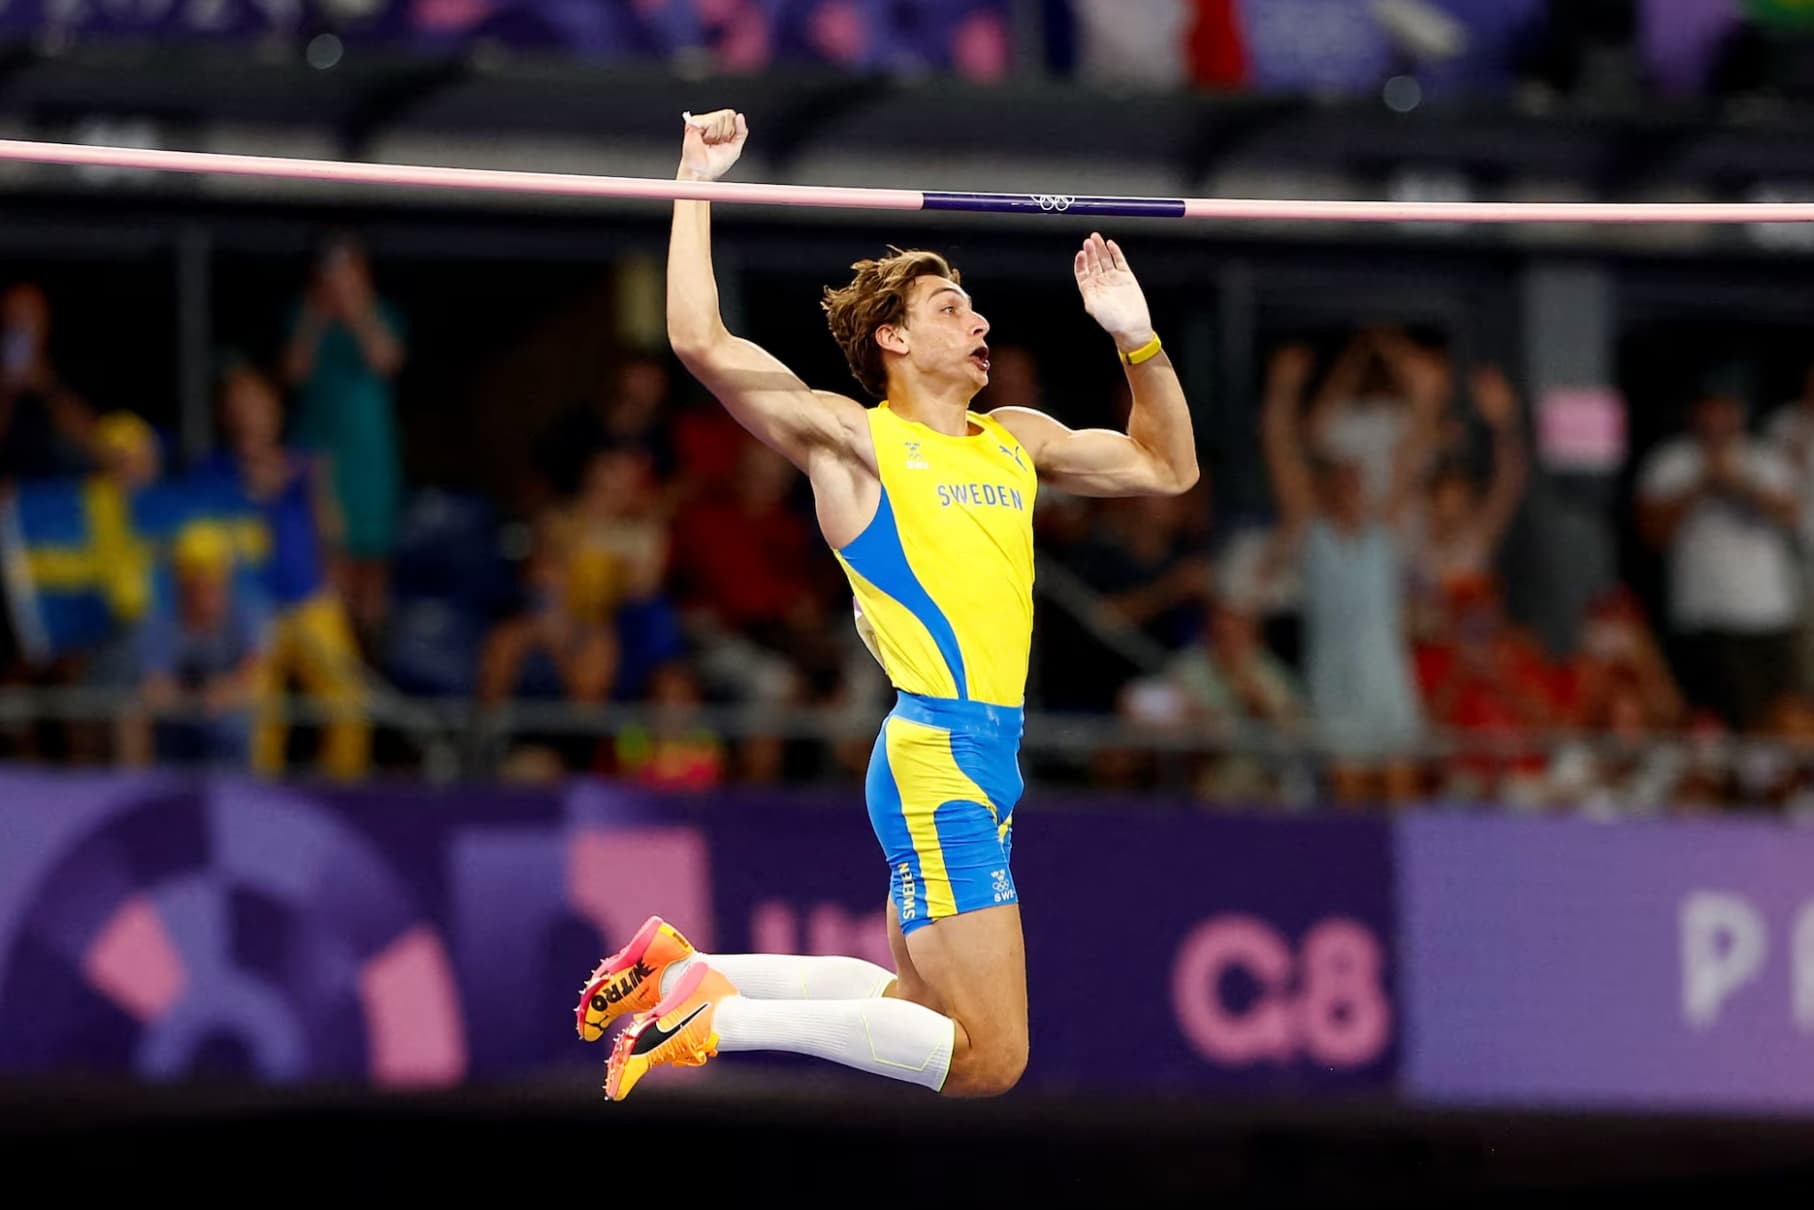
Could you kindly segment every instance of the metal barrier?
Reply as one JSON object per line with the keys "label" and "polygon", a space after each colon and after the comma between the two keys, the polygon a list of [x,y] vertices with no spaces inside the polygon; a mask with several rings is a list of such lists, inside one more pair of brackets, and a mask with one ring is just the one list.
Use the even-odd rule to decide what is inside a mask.
{"label": "metal barrier", "polygon": [[[732,746],[750,740],[782,741],[830,752],[839,745],[870,744],[888,703],[849,706],[704,705],[683,710],[640,703],[580,704],[525,699],[489,705],[469,698],[415,698],[381,691],[368,698],[363,717],[417,755],[407,772],[431,784],[496,779],[512,749],[521,741],[609,739],[630,730],[704,732]],[[1084,788],[1100,784],[1098,762],[1108,758],[1145,762],[1134,783],[1120,782],[1114,788],[1176,791],[1205,760],[1244,758],[1263,771],[1273,788],[1252,797],[1303,804],[1328,800],[1322,780],[1340,751],[1328,728],[1309,724],[1289,730],[1232,720],[1160,728],[1111,716],[1030,711],[1022,747],[1029,783]],[[1814,785],[1814,742],[1772,736],[1655,732],[1639,740],[1564,728],[1488,733],[1431,727],[1401,758],[1430,768],[1515,762],[1547,768],[1565,747],[1593,759],[1667,760],[1680,770],[1727,775],[1764,766],[1803,769]],[[193,705],[154,709],[120,692],[77,688],[0,688],[0,734],[36,725],[115,724],[134,718],[156,721],[200,721],[210,716]],[[287,698],[260,710],[261,716],[304,728],[319,726],[337,717],[333,710],[307,698]],[[824,780],[853,781],[856,771],[829,759],[820,775]],[[1466,797],[1447,784],[1433,792],[1449,798]],[[1489,786],[1480,796],[1497,797]]]}

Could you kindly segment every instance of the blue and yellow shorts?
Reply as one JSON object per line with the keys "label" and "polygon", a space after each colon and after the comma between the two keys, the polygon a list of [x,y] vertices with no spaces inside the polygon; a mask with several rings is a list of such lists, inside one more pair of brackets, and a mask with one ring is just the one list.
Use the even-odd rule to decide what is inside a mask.
{"label": "blue and yellow shorts", "polygon": [[1009,862],[1013,810],[1024,788],[1017,761],[1023,721],[1021,709],[902,693],[879,733],[867,773],[866,794],[872,823],[890,869],[890,892],[904,934],[951,915],[1018,901]]}

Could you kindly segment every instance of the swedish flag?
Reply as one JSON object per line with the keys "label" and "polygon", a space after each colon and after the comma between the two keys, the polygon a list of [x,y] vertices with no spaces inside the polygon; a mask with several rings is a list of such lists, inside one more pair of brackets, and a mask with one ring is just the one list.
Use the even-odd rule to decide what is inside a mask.
{"label": "swedish flag", "polygon": [[98,476],[24,483],[0,507],[0,567],[14,629],[25,657],[38,663],[99,644],[140,619],[150,603],[176,534],[189,521],[204,520],[218,522],[232,535],[238,571],[250,582],[269,559],[270,537],[262,519],[248,502],[234,499],[204,481],[179,478],[128,492],[113,478]]}

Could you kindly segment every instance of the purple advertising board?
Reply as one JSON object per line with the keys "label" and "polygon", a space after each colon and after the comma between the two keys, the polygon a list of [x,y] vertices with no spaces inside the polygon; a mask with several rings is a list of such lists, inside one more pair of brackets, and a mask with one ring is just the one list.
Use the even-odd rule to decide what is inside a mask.
{"label": "purple advertising board", "polygon": [[[247,780],[5,772],[0,789],[0,1073],[86,1071],[161,1080],[230,1072],[275,1081],[364,1079],[385,1085],[443,1085],[597,1067],[605,1053],[574,1038],[571,1005],[584,973],[653,911],[667,915],[703,949],[853,953],[886,964],[885,869],[855,792],[824,796],[729,794],[668,798],[595,781],[558,791],[389,787],[328,791]],[[1386,1087],[1393,1081],[1399,1046],[1388,829],[1378,821],[1235,818],[1103,801],[1085,811],[1024,805],[1014,853],[1028,940],[1033,1043],[1029,1087],[1206,1090]]]}
{"label": "purple advertising board", "polygon": [[[1109,805],[1086,813],[1018,811],[1013,856],[1028,945],[1031,1046],[1028,1079],[1050,1085],[1231,1088],[1361,1087],[1387,1084],[1397,1057],[1387,828],[1376,821],[1252,819]],[[880,888],[886,875],[861,808],[825,811],[823,818],[779,833],[765,811],[740,811],[711,827],[714,869],[740,871],[718,879],[720,945],[762,951],[848,952],[889,963]]]}
{"label": "purple advertising board", "polygon": [[1400,825],[1398,856],[1407,1043],[1402,1077],[1410,1094],[1446,1102],[1764,1111],[1814,1108],[1814,832],[1763,820],[1593,822],[1426,814]]}

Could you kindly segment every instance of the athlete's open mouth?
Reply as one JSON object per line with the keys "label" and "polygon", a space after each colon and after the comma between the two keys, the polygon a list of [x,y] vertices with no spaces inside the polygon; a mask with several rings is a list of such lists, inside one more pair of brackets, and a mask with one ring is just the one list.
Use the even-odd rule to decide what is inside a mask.
{"label": "athlete's open mouth", "polygon": [[986,373],[991,368],[988,347],[984,345],[979,347],[970,354],[970,359]]}

